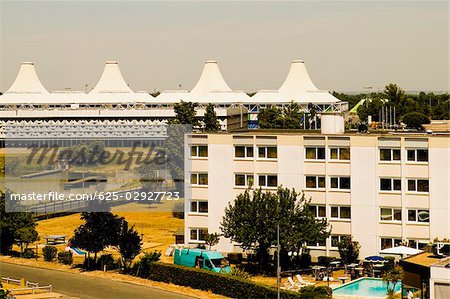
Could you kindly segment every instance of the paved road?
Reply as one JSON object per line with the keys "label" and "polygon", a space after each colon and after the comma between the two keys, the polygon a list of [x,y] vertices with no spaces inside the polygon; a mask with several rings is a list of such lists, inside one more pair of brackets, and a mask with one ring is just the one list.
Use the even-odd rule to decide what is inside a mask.
{"label": "paved road", "polygon": [[71,273],[46,269],[36,268],[27,266],[5,263],[0,262],[0,274],[3,276],[9,276],[15,278],[19,278],[23,277],[28,281],[37,282],[41,285],[53,284],[53,291],[64,295],[87,299],[111,299],[115,298],[126,299],[154,298],[181,299],[193,298],[186,296],[149,287],[122,282]]}

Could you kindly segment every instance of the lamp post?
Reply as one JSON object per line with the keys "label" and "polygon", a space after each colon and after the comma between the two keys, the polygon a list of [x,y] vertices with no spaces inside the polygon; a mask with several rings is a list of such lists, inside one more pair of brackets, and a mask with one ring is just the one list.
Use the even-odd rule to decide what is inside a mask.
{"label": "lamp post", "polygon": [[280,249],[279,232],[279,223],[278,221],[277,228],[277,299],[280,299],[280,274],[281,270],[280,263]]}

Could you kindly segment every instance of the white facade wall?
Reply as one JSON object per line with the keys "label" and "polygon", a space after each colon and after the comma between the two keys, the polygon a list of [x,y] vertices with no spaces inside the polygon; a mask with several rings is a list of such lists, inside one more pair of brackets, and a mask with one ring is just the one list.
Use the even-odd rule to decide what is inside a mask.
{"label": "white facade wall", "polygon": [[[187,216],[185,220],[186,244],[199,242],[189,240],[189,229],[202,227],[210,232],[219,232],[225,206],[247,188],[235,186],[235,173],[253,175],[256,187],[259,174],[277,174],[278,185],[305,191],[306,196],[312,200],[310,204],[326,206],[326,216],[332,226],[332,237],[336,239],[343,235],[352,235],[361,245],[360,257],[379,254],[381,248],[381,238],[390,239],[394,242],[414,240],[425,244],[437,237],[441,239],[450,237],[450,198],[449,185],[450,153],[449,136],[415,135],[397,135],[388,137],[380,135],[356,135],[286,134],[236,133],[238,134],[215,134],[203,135],[202,144],[208,145],[208,158],[192,158],[192,172],[208,172],[208,186],[192,186],[192,200],[208,200],[208,213],[189,213],[187,204]],[[407,149],[428,149],[429,162],[415,162],[407,160]],[[311,246],[313,255],[338,255],[337,248],[332,246],[332,241],[329,237],[325,245]],[[410,179],[429,180],[429,192],[420,192],[408,191],[408,183]],[[401,190],[386,191],[380,190],[380,178],[401,179]],[[258,146],[277,146],[277,159],[258,159]],[[430,210],[430,222],[409,221],[408,210]],[[394,210],[401,210],[401,220],[380,220],[380,208],[390,208]],[[393,161],[380,161],[380,149],[395,149],[400,151],[401,159]],[[306,188],[306,176],[316,176],[325,177],[326,184],[324,188]],[[235,146],[252,146],[254,150],[254,158],[235,158]],[[351,183],[350,189],[339,189],[331,188],[331,178],[350,177]],[[345,219],[332,217],[332,207],[351,207],[351,219]],[[350,160],[337,160],[331,158],[331,149],[344,148],[350,149]],[[325,159],[306,159],[306,148],[325,148]],[[216,250],[227,252],[238,250],[238,246],[231,244],[226,238],[222,238]],[[191,144],[198,144],[194,139]]]}

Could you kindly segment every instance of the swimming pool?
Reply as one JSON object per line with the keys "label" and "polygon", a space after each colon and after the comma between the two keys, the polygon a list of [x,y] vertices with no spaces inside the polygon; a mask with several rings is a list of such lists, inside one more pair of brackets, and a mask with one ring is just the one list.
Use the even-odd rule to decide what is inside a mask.
{"label": "swimming pool", "polygon": [[[371,297],[375,297],[386,298],[386,282],[380,279],[374,278],[361,278],[346,284],[333,289],[333,295],[361,296]],[[397,292],[401,290],[401,282],[396,283],[395,291]]]}

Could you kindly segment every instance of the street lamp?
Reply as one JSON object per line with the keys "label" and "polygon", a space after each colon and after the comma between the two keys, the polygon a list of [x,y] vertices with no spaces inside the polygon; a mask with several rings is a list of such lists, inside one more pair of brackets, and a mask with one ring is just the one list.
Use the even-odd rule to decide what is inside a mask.
{"label": "street lamp", "polygon": [[277,227],[277,299],[280,299],[280,274],[281,270],[280,263],[280,249],[279,232],[279,222],[278,220]]}

